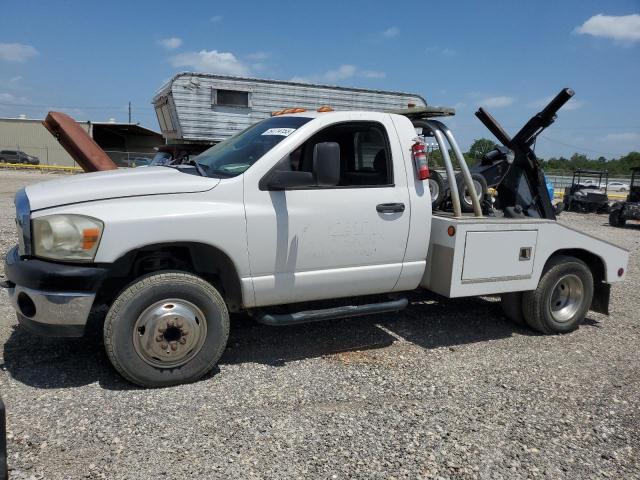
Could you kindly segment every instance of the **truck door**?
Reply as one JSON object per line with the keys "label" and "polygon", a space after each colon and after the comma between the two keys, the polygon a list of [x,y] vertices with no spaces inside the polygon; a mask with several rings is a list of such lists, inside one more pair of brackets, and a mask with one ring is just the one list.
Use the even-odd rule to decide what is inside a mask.
{"label": "truck door", "polygon": [[400,277],[409,228],[410,208],[405,169],[399,144],[394,137],[391,142],[388,133],[396,134],[389,116],[380,114],[379,121],[351,121],[332,124],[322,129],[285,157],[275,168],[311,171],[313,146],[321,142],[336,142],[340,145],[341,173],[339,185],[335,187],[292,189],[284,191],[261,191],[256,184],[245,184],[245,199],[250,263],[256,306],[342,297],[391,291]]}

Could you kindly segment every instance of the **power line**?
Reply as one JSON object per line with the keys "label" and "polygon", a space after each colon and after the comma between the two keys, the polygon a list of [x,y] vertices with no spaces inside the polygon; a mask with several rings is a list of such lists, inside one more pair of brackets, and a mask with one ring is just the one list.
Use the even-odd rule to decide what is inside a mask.
{"label": "power line", "polygon": [[[29,104],[7,103],[0,103],[0,106],[9,107],[34,108],[45,108],[50,109],[54,108],[67,109],[96,110],[120,110],[127,111],[127,105],[115,106],[78,106],[62,105],[40,104]],[[154,107],[135,107],[135,110],[154,110]]]}
{"label": "power line", "polygon": [[614,157],[623,156],[627,154],[606,152],[588,148],[566,143],[549,137],[545,136],[540,138],[540,140],[547,140],[553,143],[559,144],[568,147],[574,148],[580,151],[584,151],[588,152],[597,153],[610,156],[610,157]]}

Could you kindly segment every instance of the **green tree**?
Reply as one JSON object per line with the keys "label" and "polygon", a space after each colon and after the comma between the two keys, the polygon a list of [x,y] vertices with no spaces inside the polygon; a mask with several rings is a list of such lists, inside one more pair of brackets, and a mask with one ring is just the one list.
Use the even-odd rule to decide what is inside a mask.
{"label": "green tree", "polygon": [[491,140],[486,138],[475,139],[469,150],[468,155],[471,159],[479,160],[488,152],[495,148],[497,144]]}

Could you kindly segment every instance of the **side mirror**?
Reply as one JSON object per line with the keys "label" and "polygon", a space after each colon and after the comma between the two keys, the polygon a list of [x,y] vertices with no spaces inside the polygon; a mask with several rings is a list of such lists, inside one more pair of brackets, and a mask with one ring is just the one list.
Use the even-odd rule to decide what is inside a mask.
{"label": "side mirror", "polygon": [[299,171],[275,171],[268,179],[265,185],[260,185],[260,189],[273,190],[285,190],[291,188],[310,187],[315,185],[314,177],[312,173]]}
{"label": "side mirror", "polygon": [[340,180],[340,147],[338,143],[334,142],[323,142],[315,145],[313,152],[313,176],[317,186],[325,187],[336,186]]}

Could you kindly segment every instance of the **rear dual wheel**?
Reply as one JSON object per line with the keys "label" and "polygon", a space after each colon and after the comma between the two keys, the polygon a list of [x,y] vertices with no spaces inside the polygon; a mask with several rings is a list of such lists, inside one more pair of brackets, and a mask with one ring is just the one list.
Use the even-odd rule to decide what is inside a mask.
{"label": "rear dual wheel", "polygon": [[577,329],[583,321],[590,307],[593,296],[593,277],[589,268],[585,263],[574,257],[559,255],[550,259],[535,290],[518,293],[510,293],[502,296],[502,307],[508,319],[518,324],[526,323],[531,328],[545,334],[567,333]]}

